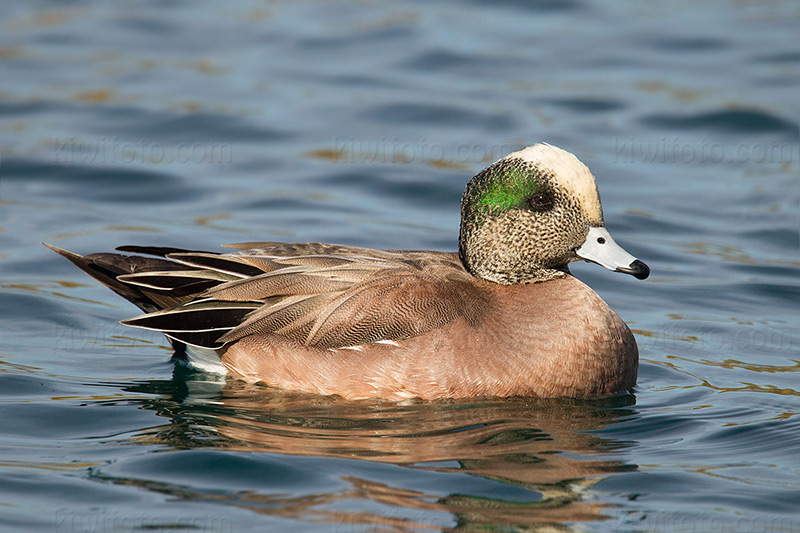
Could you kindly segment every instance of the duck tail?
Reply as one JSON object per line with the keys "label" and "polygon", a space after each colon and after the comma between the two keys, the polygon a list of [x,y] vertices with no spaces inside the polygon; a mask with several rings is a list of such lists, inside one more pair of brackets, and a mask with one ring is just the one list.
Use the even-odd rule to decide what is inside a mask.
{"label": "duck tail", "polygon": [[[61,255],[87,274],[145,312],[151,312],[181,304],[195,295],[165,293],[132,284],[120,279],[120,276],[146,272],[183,271],[193,268],[159,257],[148,257],[136,255],[126,255],[115,253],[95,253],[87,255],[80,255],[54,246],[47,243],[41,243],[46,247]],[[170,248],[169,252],[178,251]],[[154,252],[161,251],[154,248]]]}

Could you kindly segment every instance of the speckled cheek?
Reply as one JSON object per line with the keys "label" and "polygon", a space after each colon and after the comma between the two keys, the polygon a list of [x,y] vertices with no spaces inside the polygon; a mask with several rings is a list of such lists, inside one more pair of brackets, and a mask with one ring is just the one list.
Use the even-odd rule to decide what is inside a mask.
{"label": "speckled cheek", "polygon": [[561,213],[559,217],[559,224],[562,230],[562,235],[566,242],[564,244],[564,252],[572,255],[574,249],[580,246],[584,243],[589,230],[589,222],[580,206],[571,198],[567,197],[563,197],[559,203],[561,207]]}

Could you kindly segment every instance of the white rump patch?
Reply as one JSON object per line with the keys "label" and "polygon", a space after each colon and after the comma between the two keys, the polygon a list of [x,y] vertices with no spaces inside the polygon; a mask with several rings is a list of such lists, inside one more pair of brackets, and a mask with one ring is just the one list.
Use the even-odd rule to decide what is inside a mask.
{"label": "white rump patch", "polygon": [[218,374],[223,376],[228,374],[227,370],[221,362],[215,350],[208,348],[204,348],[187,344],[186,351],[188,358],[188,365],[202,372]]}

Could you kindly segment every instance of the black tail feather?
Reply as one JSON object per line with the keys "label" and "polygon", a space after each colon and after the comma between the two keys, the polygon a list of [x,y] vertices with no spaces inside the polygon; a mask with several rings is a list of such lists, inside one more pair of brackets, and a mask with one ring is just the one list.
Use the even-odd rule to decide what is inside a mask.
{"label": "black tail feather", "polygon": [[[42,244],[64,257],[80,269],[93,278],[144,311],[149,312],[155,311],[161,308],[158,304],[143,291],[136,287],[121,282],[116,278],[120,275],[143,271],[147,268],[147,264],[140,260],[146,258],[125,256],[120,254],[100,253],[83,256],[56,247],[43,242]],[[182,269],[186,267],[164,260],[152,260],[160,262],[157,269],[172,268],[162,263],[168,263]]]}
{"label": "black tail feather", "polygon": [[[64,257],[93,278],[144,311],[151,312],[185,303],[204,290],[222,281],[201,280],[195,284],[188,283],[173,290],[163,290],[127,283],[122,277],[132,274],[151,272],[187,271],[195,268],[166,259],[113,253],[94,253],[83,256],[43,243],[47,247]],[[144,247],[123,247],[127,248],[146,248]]]}
{"label": "black tail feather", "polygon": [[[155,257],[109,253],[94,253],[83,256],[42,242],[47,247],[64,257],[88,275],[149,314],[123,321],[123,324],[163,331],[175,350],[175,357],[186,358],[186,344],[216,349],[224,345],[216,339],[236,325],[259,304],[235,302],[229,303],[192,304],[188,309],[181,306],[195,299],[208,288],[240,277],[242,273],[234,275],[205,269],[199,265],[182,264],[164,257],[169,254],[183,254],[195,260],[242,271],[250,271],[253,267],[233,261],[217,261],[216,254],[163,247],[123,246],[116,249],[122,251],[147,254]],[[212,308],[204,312],[196,312],[203,307]],[[215,312],[216,305],[223,308]]]}
{"label": "black tail feather", "polygon": [[155,256],[160,257],[165,257],[169,254],[174,253],[201,253],[210,254],[213,252],[205,252],[194,250],[185,249],[170,247],[144,246],[132,245],[123,245],[115,248],[118,251],[128,252]]}

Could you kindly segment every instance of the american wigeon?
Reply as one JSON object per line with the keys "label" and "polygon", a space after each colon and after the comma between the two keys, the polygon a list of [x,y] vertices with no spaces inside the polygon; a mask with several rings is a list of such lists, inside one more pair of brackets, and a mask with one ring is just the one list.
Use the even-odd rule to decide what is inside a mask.
{"label": "american wigeon", "polygon": [[510,395],[590,397],[617,393],[635,386],[638,363],[638,347],[628,327],[594,291],[569,273],[568,263],[582,259],[644,280],[650,269],[618,246],[603,225],[603,214],[595,179],[586,166],[566,150],[539,143],[502,158],[471,179],[462,198],[459,252],[377,250],[328,244],[256,242],[228,246],[239,251],[223,254],[154,247],[123,246],[117,250],[153,256],[100,253],[83,256],[50,246],[81,269],[147,313],[122,323],[163,332],[174,346],[177,356],[235,377],[272,386],[348,398],[423,399]]}

